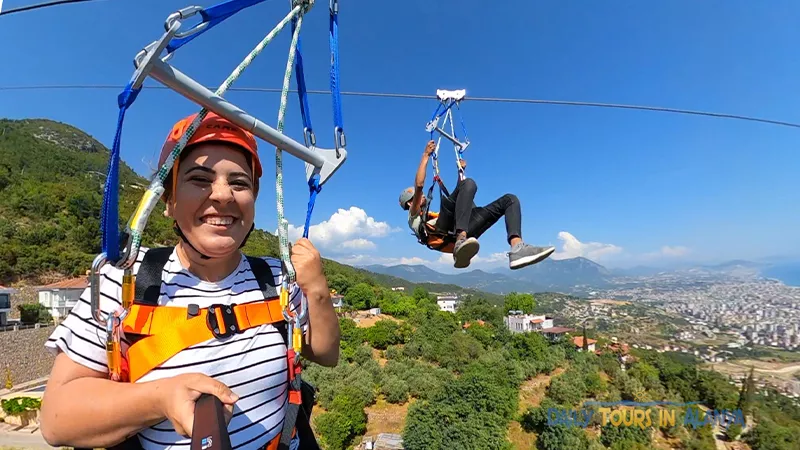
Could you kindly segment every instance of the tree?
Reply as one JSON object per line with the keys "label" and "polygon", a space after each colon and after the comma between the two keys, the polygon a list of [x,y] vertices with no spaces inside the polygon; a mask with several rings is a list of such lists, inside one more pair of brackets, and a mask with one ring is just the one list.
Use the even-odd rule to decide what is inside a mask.
{"label": "tree", "polygon": [[347,290],[347,293],[343,300],[357,310],[363,310],[369,308],[375,296],[373,289],[369,284],[363,283],[359,283]]}
{"label": "tree", "polygon": [[737,405],[737,409],[741,410],[744,415],[748,414],[750,411],[755,390],[754,377],[754,368],[752,365],[748,376],[742,385]]}
{"label": "tree", "polygon": [[45,306],[39,303],[32,303],[28,304],[22,304],[17,306],[20,313],[20,319],[23,324],[46,323],[52,321],[52,317],[51,315]]}
{"label": "tree", "polygon": [[536,305],[533,295],[526,293],[517,293],[513,292],[505,295],[504,310],[506,312],[513,310],[521,310],[524,314],[528,314],[532,313]]}

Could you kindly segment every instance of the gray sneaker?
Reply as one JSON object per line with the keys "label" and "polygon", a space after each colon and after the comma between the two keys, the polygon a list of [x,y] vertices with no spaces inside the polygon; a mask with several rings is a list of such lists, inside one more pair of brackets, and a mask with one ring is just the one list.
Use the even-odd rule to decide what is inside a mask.
{"label": "gray sneaker", "polygon": [[514,270],[541,262],[549,256],[555,251],[555,247],[537,247],[522,243],[514,247],[508,255],[510,269]]}
{"label": "gray sneaker", "polygon": [[471,237],[464,239],[460,239],[455,243],[453,251],[454,263],[454,268],[465,268],[469,266],[472,257],[474,257],[478,252],[480,246],[478,240],[473,237]]}

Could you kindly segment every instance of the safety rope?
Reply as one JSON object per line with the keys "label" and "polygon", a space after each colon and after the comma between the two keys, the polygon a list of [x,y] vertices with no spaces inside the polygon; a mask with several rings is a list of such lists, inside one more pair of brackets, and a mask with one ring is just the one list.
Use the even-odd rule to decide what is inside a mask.
{"label": "safety rope", "polygon": [[[276,160],[276,192],[279,246],[281,258],[285,268],[284,285],[294,283],[296,274],[289,255],[288,232],[288,222],[285,218],[284,213],[283,184],[282,149],[276,146],[275,162]],[[282,89],[276,130],[282,133],[284,128],[284,122],[285,112],[287,104],[293,64],[294,64],[296,50],[298,42],[299,32],[302,25],[302,13],[297,19],[297,23],[293,35],[290,47]]]}
{"label": "safety rope", "polygon": [[[175,161],[201,122],[206,116],[209,111],[203,107],[170,153],[165,161],[156,174],[128,224],[131,244],[126,260],[121,262],[123,267],[133,266],[140,248],[145,226],[163,191],[163,184],[171,170]],[[279,23],[244,59],[233,71],[216,91],[215,95],[222,96],[256,57],[292,19],[300,13],[301,6],[297,5]],[[114,228],[107,230],[113,232]]]}

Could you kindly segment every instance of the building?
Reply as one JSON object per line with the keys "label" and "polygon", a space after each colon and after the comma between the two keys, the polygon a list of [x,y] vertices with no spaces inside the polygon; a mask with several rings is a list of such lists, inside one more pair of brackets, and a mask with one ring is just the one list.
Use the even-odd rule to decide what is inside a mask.
{"label": "building", "polygon": [[[582,351],[584,342],[583,336],[574,336],[573,339],[573,343],[576,347],[578,351]],[[595,352],[595,345],[598,341],[593,339],[589,338],[587,339],[588,343],[588,351]]]}
{"label": "building", "polygon": [[394,291],[405,291],[405,287],[400,286],[398,287],[392,287],[391,290]]}
{"label": "building", "polygon": [[11,312],[11,296],[16,292],[14,289],[5,287],[0,284],[0,326],[6,326]]}
{"label": "building", "polygon": [[523,314],[519,311],[511,311],[510,314],[504,317],[504,323],[511,332],[518,333],[531,332],[535,331],[539,332],[544,329],[553,328],[553,318],[543,315]]}
{"label": "building", "polygon": [[343,300],[344,296],[339,294],[332,294],[331,297],[332,303],[334,308],[337,313],[341,312],[344,306],[344,302]]}
{"label": "building", "polygon": [[552,327],[550,328],[543,328],[540,332],[543,336],[551,342],[556,342],[562,339],[566,334],[575,331],[571,328],[561,327]]}
{"label": "building", "polygon": [[37,288],[39,303],[45,307],[54,319],[64,318],[69,314],[71,310],[78,302],[82,293],[89,286],[88,277],[82,277],[62,281]]}
{"label": "building", "polygon": [[455,313],[461,301],[458,295],[452,294],[447,294],[443,295],[437,295],[437,304],[440,310]]}

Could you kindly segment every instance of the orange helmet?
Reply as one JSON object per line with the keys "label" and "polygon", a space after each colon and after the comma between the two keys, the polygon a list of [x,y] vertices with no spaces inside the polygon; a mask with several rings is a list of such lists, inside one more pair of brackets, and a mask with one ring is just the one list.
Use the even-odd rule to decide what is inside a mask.
{"label": "orange helmet", "polygon": [[[262,169],[258,153],[256,140],[253,134],[210,111],[201,122],[185,146],[205,142],[225,142],[233,144],[241,148],[252,158],[254,181],[260,178],[262,174]],[[173,127],[162,148],[159,160],[159,167],[163,164],[170,153],[196,117],[198,113],[195,113],[177,122]]]}

